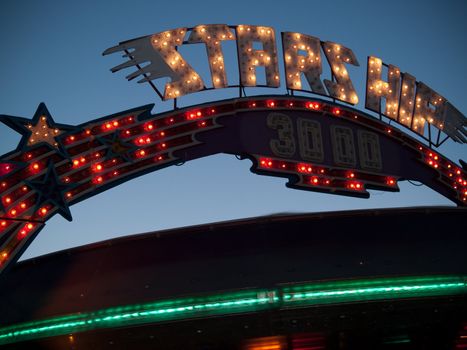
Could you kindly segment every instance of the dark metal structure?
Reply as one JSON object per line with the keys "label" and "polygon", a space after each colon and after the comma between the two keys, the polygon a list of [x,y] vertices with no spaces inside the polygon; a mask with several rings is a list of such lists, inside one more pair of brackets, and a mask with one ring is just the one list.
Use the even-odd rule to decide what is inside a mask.
{"label": "dark metal structure", "polygon": [[[451,349],[463,339],[459,334],[467,318],[466,289],[467,263],[465,229],[467,210],[460,208],[429,207],[354,211],[331,213],[277,215],[163,231],[120,238],[54,253],[17,264],[0,284],[0,343],[11,343],[6,348],[29,348],[33,347],[87,349],[159,348],[164,349],[259,349],[267,343],[280,344],[276,349],[299,349],[298,343],[318,337],[320,349],[386,348],[421,349]],[[293,305],[288,302],[298,297],[297,288],[308,289],[315,300],[302,299]],[[163,306],[172,315],[148,317],[144,314],[156,309],[160,315]],[[197,313],[185,305],[202,305],[210,310]],[[240,302],[249,304],[236,309]]]}

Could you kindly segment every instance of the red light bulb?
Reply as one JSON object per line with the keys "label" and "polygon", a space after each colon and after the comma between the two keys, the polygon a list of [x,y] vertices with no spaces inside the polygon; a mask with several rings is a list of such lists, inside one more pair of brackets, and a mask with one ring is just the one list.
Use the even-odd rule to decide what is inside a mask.
{"label": "red light bulb", "polygon": [[307,102],[305,106],[306,106],[306,108],[315,110],[319,110],[320,108],[320,104],[316,102]]}
{"label": "red light bulb", "polygon": [[264,167],[271,167],[273,164],[271,160],[267,159],[263,159],[265,158],[261,159],[260,160],[260,164]]}

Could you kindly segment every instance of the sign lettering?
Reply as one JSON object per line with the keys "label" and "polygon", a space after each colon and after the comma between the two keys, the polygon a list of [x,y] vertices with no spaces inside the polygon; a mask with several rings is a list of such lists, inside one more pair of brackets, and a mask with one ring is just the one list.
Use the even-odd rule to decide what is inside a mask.
{"label": "sign lettering", "polygon": [[[113,72],[133,66],[138,67],[136,71],[126,77],[130,80],[140,75],[144,77],[137,82],[146,82],[168,76],[172,80],[166,83],[163,100],[175,99],[184,95],[207,89],[200,74],[193,69],[176,49],[182,45],[198,43],[205,43],[211,76],[210,80],[214,89],[233,87],[227,80],[221,43],[225,40],[236,40],[240,88],[261,86],[258,83],[256,67],[265,67],[265,87],[278,88],[281,84],[274,28],[264,26],[244,25],[232,26],[218,24],[216,25],[199,25],[191,29],[179,28],[127,41],[106,50],[104,55],[123,50],[128,61],[113,68]],[[396,121],[426,139],[437,147],[441,143],[431,139],[431,126],[457,142],[467,143],[467,118],[456,109],[440,94],[408,73],[401,73],[399,68],[391,64],[385,64],[379,57],[369,56],[367,63],[367,82],[365,108]],[[328,41],[323,42],[318,38],[299,33],[282,32],[283,59],[285,71],[285,86],[290,91],[306,91],[330,97],[355,106],[359,101],[358,94],[354,87],[346,65],[360,66],[352,50],[340,44]],[[322,79],[322,69],[321,50],[323,51],[332,73],[332,79]],[[387,67],[388,73],[385,81],[382,76],[383,67]],[[303,86],[303,76],[310,90]],[[261,49],[254,48],[255,43],[261,44]],[[381,107],[383,98],[386,103],[383,111]],[[183,38],[191,31],[187,41]],[[139,65],[149,62],[144,68]]]}

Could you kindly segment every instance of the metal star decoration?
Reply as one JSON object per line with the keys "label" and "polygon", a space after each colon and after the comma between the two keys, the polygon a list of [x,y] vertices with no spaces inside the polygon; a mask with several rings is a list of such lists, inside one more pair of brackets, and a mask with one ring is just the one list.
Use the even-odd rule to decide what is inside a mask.
{"label": "metal star decoration", "polygon": [[69,158],[64,146],[61,142],[61,136],[65,133],[71,131],[77,131],[80,129],[70,125],[55,123],[45,104],[44,103],[40,103],[32,119],[31,120],[26,118],[6,115],[0,115],[0,121],[2,122],[22,135],[20,142],[17,149],[23,152],[27,149],[40,145],[46,145],[55,150],[65,158]]}
{"label": "metal star decoration", "polygon": [[52,162],[51,161],[48,165],[47,171],[42,180],[26,181],[27,185],[37,192],[38,196],[36,202],[36,206],[40,207],[46,204],[51,204],[57,209],[58,213],[64,217],[67,221],[72,221],[72,216],[65,198],[65,192],[76,186],[62,183],[58,177]]}
{"label": "metal star decoration", "polygon": [[121,138],[119,132],[117,131],[112,134],[105,137],[99,137],[98,140],[100,143],[107,146],[107,152],[105,158],[107,159],[120,158],[127,162],[132,162],[133,160],[130,154],[136,151],[138,147],[132,143],[128,142]]}

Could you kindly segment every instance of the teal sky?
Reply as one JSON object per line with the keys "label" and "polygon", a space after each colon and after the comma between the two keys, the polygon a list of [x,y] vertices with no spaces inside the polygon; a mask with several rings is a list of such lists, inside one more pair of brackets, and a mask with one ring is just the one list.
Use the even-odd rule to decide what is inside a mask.
{"label": "teal sky", "polygon": [[[0,113],[31,118],[40,102],[45,102],[56,122],[68,124],[79,124],[89,120],[150,103],[156,103],[155,112],[169,109],[169,105],[161,102],[148,85],[127,82],[124,77],[132,70],[111,74],[110,68],[124,61],[118,54],[102,57],[102,51],[122,41],[178,27],[212,23],[268,25],[274,27],[278,38],[281,31],[296,31],[339,43],[352,49],[360,63],[360,67],[350,68],[349,72],[362,102],[364,95],[367,55],[374,55],[410,73],[445,97],[463,113],[467,113],[466,83],[467,73],[465,59],[467,51],[467,4],[466,0],[438,1],[224,1],[169,1],[164,3],[157,1],[19,1],[3,0],[0,4]],[[69,223],[59,216],[54,217],[27,250],[23,258],[119,236],[168,228],[283,212],[307,212],[409,206],[454,205],[449,201],[426,187],[416,187],[406,182],[400,183],[401,193],[371,192],[371,199],[351,198],[287,189],[284,179],[264,177],[250,173],[250,161],[239,161],[230,155],[218,155],[162,170],[131,181],[71,207],[74,221]],[[236,89],[190,95],[180,100],[181,106],[236,96]],[[15,148],[20,136],[4,126],[0,126],[0,153],[5,153]],[[466,146],[449,141],[438,150],[456,163],[460,157],[466,159]],[[205,48],[200,45],[183,51],[193,65],[203,71],[206,67],[201,60]],[[248,90],[247,94],[286,93],[284,87],[274,90]]]}

